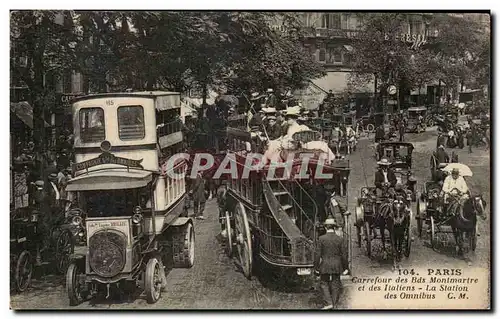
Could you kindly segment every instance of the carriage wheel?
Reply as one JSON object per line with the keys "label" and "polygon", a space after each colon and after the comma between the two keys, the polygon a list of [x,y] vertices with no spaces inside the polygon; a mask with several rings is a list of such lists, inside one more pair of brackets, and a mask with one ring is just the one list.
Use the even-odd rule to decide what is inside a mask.
{"label": "carriage wheel", "polygon": [[435,124],[433,119],[431,118],[429,118],[427,122],[427,126],[429,127],[433,127]]}
{"label": "carriage wheel", "polygon": [[373,133],[375,129],[375,126],[373,124],[369,124],[366,126],[366,130],[370,133]]}
{"label": "carriage wheel", "polygon": [[431,235],[431,246],[435,251],[436,247],[436,240],[435,224],[434,217],[432,216],[430,217]]}
{"label": "carriage wheel", "polygon": [[370,230],[370,226],[369,222],[366,221],[364,224],[364,233],[366,244],[367,255],[370,259],[371,257],[371,239]]}
{"label": "carriage wheel", "polygon": [[228,256],[228,257],[232,257],[233,255],[233,239],[232,234],[233,236],[233,231],[231,227],[230,213],[227,211],[225,213],[225,227],[227,235],[226,245],[226,249],[225,249]]}
{"label": "carriage wheel", "polygon": [[405,231],[404,240],[405,238],[405,249],[404,253],[405,257],[409,258],[411,251],[411,228],[409,224],[407,228]]}
{"label": "carriage wheel", "polygon": [[75,246],[72,234],[67,228],[61,232],[57,238],[55,256],[57,271],[61,274],[65,274],[70,262],[70,257],[74,252],[74,246]]}
{"label": "carriage wheel", "polygon": [[420,239],[422,236],[422,217],[420,209],[420,198],[417,197],[416,210],[417,229],[417,232]]}
{"label": "carriage wheel", "polygon": [[436,159],[434,155],[431,155],[430,162],[431,172],[431,176],[432,180],[435,180],[436,178],[436,165],[437,167]]}
{"label": "carriage wheel", "polygon": [[476,221],[476,225],[473,229],[469,235],[469,246],[470,250],[475,251],[477,243],[477,223]]}
{"label": "carriage wheel", "polygon": [[361,247],[362,237],[362,226],[363,222],[362,218],[363,218],[362,210],[362,206],[358,205],[357,205],[355,209],[355,214],[354,219],[355,217],[355,222],[357,238],[357,243],[359,248]]}
{"label": "carriage wheel", "polygon": [[28,288],[31,283],[31,281],[33,270],[33,265],[31,255],[28,250],[24,250],[19,256],[17,260],[15,272],[15,278],[16,290],[19,292],[24,292]]}
{"label": "carriage wheel", "polygon": [[241,202],[236,205],[235,214],[235,229],[236,241],[238,252],[239,260],[244,274],[246,278],[251,279],[252,261],[252,246],[250,228],[245,208]]}

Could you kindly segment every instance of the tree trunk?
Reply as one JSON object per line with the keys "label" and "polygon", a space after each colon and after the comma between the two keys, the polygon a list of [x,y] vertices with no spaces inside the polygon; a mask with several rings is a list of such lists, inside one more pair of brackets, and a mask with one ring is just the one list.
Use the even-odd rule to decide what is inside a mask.
{"label": "tree trunk", "polygon": [[442,83],[441,79],[439,79],[438,86],[437,95],[438,95],[437,99],[438,97],[438,108],[441,104],[441,81]]}
{"label": "tree trunk", "polygon": [[208,91],[206,83],[203,83],[202,94],[202,104],[206,104],[207,97],[208,93]]}

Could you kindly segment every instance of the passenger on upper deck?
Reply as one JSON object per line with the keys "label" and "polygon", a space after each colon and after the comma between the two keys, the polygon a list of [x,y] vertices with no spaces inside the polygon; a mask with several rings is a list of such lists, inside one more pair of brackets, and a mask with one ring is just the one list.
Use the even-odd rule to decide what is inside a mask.
{"label": "passenger on upper deck", "polygon": [[270,87],[267,91],[267,97],[264,103],[266,107],[270,107],[275,108],[277,104],[277,98],[275,94],[274,95],[274,90],[271,88]]}
{"label": "passenger on upper deck", "polygon": [[304,125],[300,125],[297,121],[299,117],[299,109],[295,107],[293,108],[288,108],[285,116],[288,126],[286,135],[290,137],[293,136],[294,133],[306,130],[310,130],[309,129],[308,127]]}

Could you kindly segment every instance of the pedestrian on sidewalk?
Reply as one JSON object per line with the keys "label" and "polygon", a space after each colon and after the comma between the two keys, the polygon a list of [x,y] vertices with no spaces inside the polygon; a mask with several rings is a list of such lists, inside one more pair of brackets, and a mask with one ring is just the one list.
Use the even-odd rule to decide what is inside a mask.
{"label": "pedestrian on sidewalk", "polygon": [[205,181],[202,176],[202,175],[199,171],[196,178],[194,182],[193,187],[193,199],[194,209],[193,207],[195,218],[197,219],[204,220],[203,212],[204,212],[206,200],[205,189]]}
{"label": "pedestrian on sidewalk", "polygon": [[334,218],[330,216],[325,222],[326,233],[318,238],[318,245],[316,249],[315,266],[315,273],[320,276],[320,285],[323,295],[324,301],[326,305],[323,309],[332,309],[336,308],[342,289],[342,285],[340,275],[348,273],[348,268],[347,253],[342,238],[336,234],[335,229],[339,227]]}

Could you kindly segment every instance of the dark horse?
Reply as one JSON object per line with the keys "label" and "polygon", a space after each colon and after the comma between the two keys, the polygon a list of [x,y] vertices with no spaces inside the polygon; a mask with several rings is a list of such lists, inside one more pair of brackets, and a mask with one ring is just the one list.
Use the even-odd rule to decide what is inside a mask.
{"label": "dark horse", "polygon": [[452,229],[454,235],[459,256],[463,256],[464,249],[464,233],[469,241],[469,248],[475,252],[477,235],[476,229],[477,223],[477,216],[480,216],[484,220],[486,219],[485,210],[486,206],[486,202],[481,195],[477,195],[468,198],[462,202],[459,196],[451,197],[448,209],[451,217],[450,218],[449,223]]}
{"label": "dark horse", "polygon": [[[386,255],[385,244],[385,229],[389,230],[393,260],[393,267],[394,269],[398,267],[401,260],[403,249],[403,245],[407,236],[409,241],[410,240],[408,232],[410,231],[409,227],[410,221],[410,215],[406,201],[404,200],[402,196],[396,196],[396,200],[390,200],[382,203],[379,209],[379,222],[384,252]],[[408,252],[406,254],[408,257]]]}

